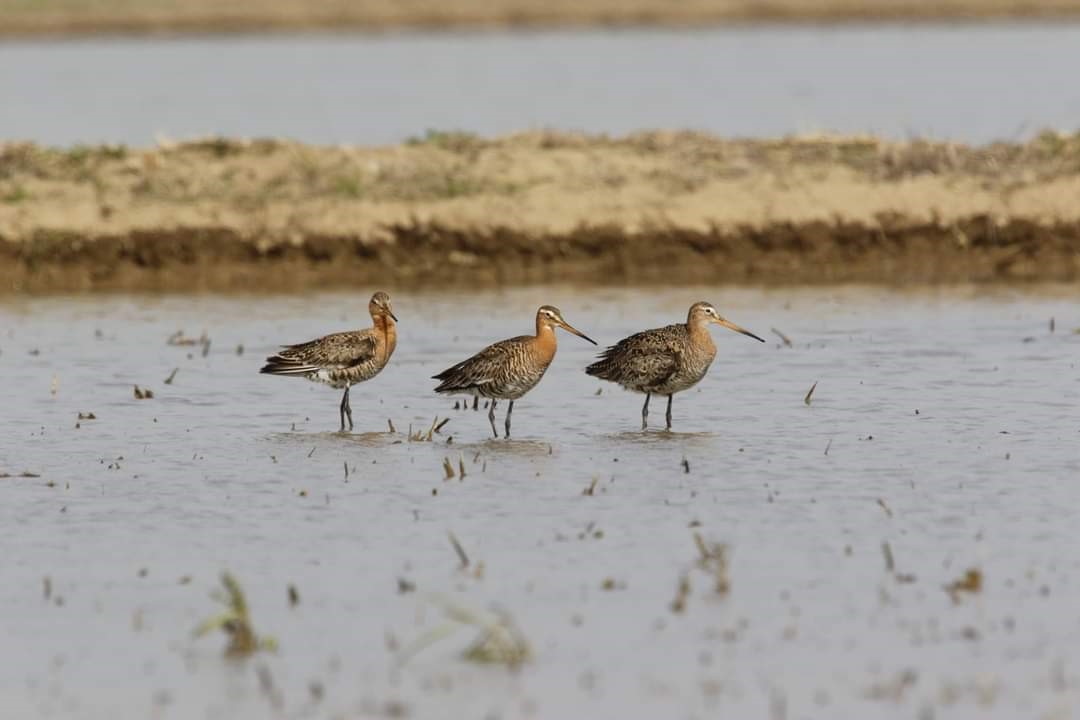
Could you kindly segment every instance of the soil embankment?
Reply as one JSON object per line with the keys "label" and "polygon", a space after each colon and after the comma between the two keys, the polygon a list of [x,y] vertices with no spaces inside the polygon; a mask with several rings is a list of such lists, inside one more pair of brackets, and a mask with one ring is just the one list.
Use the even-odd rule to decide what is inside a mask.
{"label": "soil embankment", "polygon": [[858,282],[915,283],[1070,281],[1080,279],[1080,137],[1045,133],[1027,143],[977,147],[925,142],[890,143],[871,138],[808,138],[771,141],[730,141],[695,133],[655,132],[620,139],[555,133],[528,133],[490,141],[459,133],[433,133],[401,146],[380,148],[316,147],[272,140],[245,142],[218,139],[141,149],[96,147],[55,150],[28,144],[0,144],[0,292],[62,292],[88,290],[294,290],[318,287],[474,285],[526,282],[636,283],[737,282],[769,284]]}
{"label": "soil embankment", "polygon": [[1080,15],[1080,0],[799,0],[610,0],[338,0],[234,0],[226,3],[219,0],[99,0],[93,3],[79,0],[0,0],[0,36],[75,35],[102,33],[218,33],[233,32],[341,30],[380,31],[411,28],[422,29],[667,26],[681,27],[754,22],[922,21],[1065,18]]}

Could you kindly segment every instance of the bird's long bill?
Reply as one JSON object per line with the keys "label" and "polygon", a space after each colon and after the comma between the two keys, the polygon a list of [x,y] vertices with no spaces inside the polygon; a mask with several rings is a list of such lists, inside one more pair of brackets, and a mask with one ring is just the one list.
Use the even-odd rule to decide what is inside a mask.
{"label": "bird's long bill", "polygon": [[765,340],[753,333],[732,322],[725,319],[721,319],[716,322],[722,326],[757,340],[761,342],[765,342]]}
{"label": "bird's long bill", "polygon": [[393,314],[393,312],[388,309],[387,308],[386,312],[395,322],[399,322],[398,318]]}
{"label": "bird's long bill", "polygon": [[562,327],[569,332],[578,336],[595,345],[597,345],[596,341],[593,340],[589,337],[569,324],[563,320],[560,322],[561,328]]}

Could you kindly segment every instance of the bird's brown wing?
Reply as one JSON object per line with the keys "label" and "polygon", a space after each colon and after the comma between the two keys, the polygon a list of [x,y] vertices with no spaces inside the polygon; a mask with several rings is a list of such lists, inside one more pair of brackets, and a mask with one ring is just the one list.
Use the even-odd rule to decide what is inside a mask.
{"label": "bird's brown wing", "polygon": [[498,342],[483,349],[471,357],[433,376],[433,378],[442,381],[435,389],[436,392],[461,392],[497,381],[502,373],[511,365],[515,353],[519,352],[529,338],[527,335]]}
{"label": "bird's brown wing", "polygon": [[320,369],[347,368],[362,364],[373,359],[377,352],[377,344],[373,332],[369,331],[336,333],[304,343],[286,346],[277,354],[266,359],[267,365],[262,371],[278,374],[306,374]]}
{"label": "bird's brown wing", "polygon": [[590,375],[634,389],[643,390],[663,384],[678,370],[681,347],[673,330],[677,325],[638,333],[628,337],[603,352],[596,361],[585,370]]}

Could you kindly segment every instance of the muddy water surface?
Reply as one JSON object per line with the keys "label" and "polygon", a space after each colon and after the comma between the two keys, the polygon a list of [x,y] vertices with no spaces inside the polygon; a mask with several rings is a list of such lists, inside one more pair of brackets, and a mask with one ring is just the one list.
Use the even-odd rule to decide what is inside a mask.
{"label": "muddy water surface", "polygon": [[[860,290],[692,290],[651,293],[540,288],[448,297],[394,294],[402,338],[390,368],[352,393],[356,433],[337,435],[337,392],[302,381],[258,375],[261,359],[276,345],[362,324],[368,292],[310,297],[107,297],[2,301],[0,308],[0,473],[0,548],[0,705],[14,716],[102,718],[431,717],[743,717],[1070,717],[1080,702],[1080,484],[1080,312],[1075,291],[910,294]],[[770,341],[763,345],[717,329],[720,356],[701,386],[675,399],[675,432],[639,432],[640,398],[582,374],[595,349],[568,334],[542,384],[515,407],[514,440],[490,440],[486,417],[432,394],[429,376],[488,342],[529,330],[536,306],[547,301],[602,343],[678,318],[700,297]],[[496,606],[511,614],[531,645],[533,659],[515,671],[460,659],[477,632],[466,627],[400,661],[400,650],[445,626],[445,605],[481,612]],[[240,663],[223,660],[224,636],[192,639],[192,628],[219,608],[208,596],[225,568],[246,588],[256,629],[278,639],[280,650]],[[728,547],[727,594],[717,592],[715,565],[701,569],[693,534]],[[943,590],[971,567],[982,573],[978,593]],[[430,427],[435,417],[451,419],[430,442],[409,442],[406,430]],[[166,344],[177,330],[210,339],[209,348]],[[466,571],[447,537],[452,531],[470,560]],[[133,385],[152,389],[153,399],[135,400]]]}

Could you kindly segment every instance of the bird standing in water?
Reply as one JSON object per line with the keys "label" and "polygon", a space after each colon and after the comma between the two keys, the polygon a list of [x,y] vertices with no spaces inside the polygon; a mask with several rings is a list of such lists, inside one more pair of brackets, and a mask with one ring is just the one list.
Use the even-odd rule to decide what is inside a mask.
{"label": "bird standing in water", "polygon": [[340,406],[341,433],[345,431],[346,417],[351,432],[353,424],[349,398],[351,385],[371,379],[385,367],[396,347],[397,336],[395,323],[397,319],[393,313],[389,296],[381,290],[372,296],[368,307],[374,327],[361,330],[342,332],[329,335],[304,343],[286,346],[277,354],[267,358],[261,373],[301,377],[344,390]]}
{"label": "bird standing in water", "polygon": [[509,400],[505,423],[505,437],[510,438],[511,418],[514,401],[522,397],[540,381],[555,356],[557,345],[555,329],[560,327],[596,345],[596,342],[566,322],[556,307],[546,305],[539,308],[536,315],[536,335],[519,336],[490,345],[470,358],[432,377],[442,382],[435,389],[436,393],[469,395],[490,399],[488,416],[494,436],[498,437],[494,413],[497,400]]}
{"label": "bird standing in water", "polygon": [[706,302],[696,302],[689,310],[686,323],[675,324],[634,334],[606,349],[593,364],[585,370],[588,375],[614,382],[629,390],[646,394],[642,415],[642,430],[646,429],[650,394],[667,395],[666,427],[670,431],[672,424],[672,395],[696,385],[706,374],[716,354],[716,347],[708,329],[709,324],[717,324],[763,342],[762,338],[720,316],[714,306]]}

